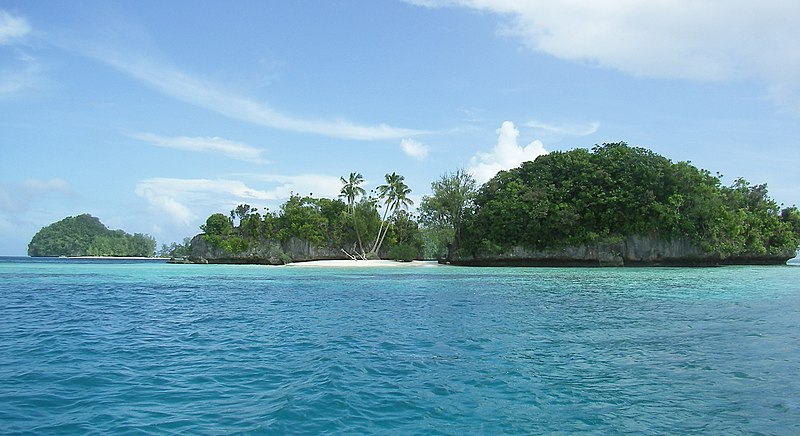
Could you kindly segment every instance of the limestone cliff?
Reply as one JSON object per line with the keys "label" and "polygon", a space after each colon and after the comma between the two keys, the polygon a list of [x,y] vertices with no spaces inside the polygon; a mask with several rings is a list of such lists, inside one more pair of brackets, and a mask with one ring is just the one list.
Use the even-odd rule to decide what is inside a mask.
{"label": "limestone cliff", "polygon": [[515,247],[498,253],[478,255],[462,255],[452,250],[448,257],[447,262],[454,265],[479,266],[712,266],[716,265],[755,264],[784,264],[795,255],[794,251],[775,255],[747,255],[724,258],[715,253],[707,253],[685,239],[665,240],[650,236],[637,235],[625,238],[617,242],[598,242],[590,244],[547,250],[530,250],[520,247]]}
{"label": "limestone cliff", "polygon": [[240,253],[231,253],[216,247],[212,247],[201,234],[194,237],[191,242],[191,253],[189,261],[196,263],[233,264],[257,264],[276,265],[313,260],[342,259],[347,259],[346,255],[340,250],[329,248],[320,248],[303,239],[292,237],[286,241],[272,240],[262,241],[258,244],[251,244],[248,249]]}

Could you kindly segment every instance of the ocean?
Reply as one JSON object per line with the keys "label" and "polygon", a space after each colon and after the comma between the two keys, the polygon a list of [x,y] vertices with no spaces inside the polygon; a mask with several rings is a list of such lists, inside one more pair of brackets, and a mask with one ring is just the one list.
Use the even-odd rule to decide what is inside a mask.
{"label": "ocean", "polygon": [[375,434],[800,434],[800,266],[779,266],[699,268],[478,268],[435,266],[428,268],[308,268],[219,265],[174,265],[150,261],[0,258],[0,434],[318,434],[322,433]]}

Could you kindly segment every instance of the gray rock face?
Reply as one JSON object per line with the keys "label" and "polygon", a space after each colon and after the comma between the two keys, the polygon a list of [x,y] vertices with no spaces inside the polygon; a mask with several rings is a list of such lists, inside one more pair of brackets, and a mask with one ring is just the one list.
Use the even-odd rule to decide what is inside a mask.
{"label": "gray rock face", "polygon": [[483,256],[459,256],[452,253],[448,257],[448,262],[455,265],[486,266],[703,266],[741,264],[785,264],[788,259],[794,257],[795,253],[785,253],[778,255],[759,255],[722,258],[717,253],[706,253],[686,239],[667,240],[645,235],[634,235],[617,242],[601,242],[550,250],[530,250],[520,247],[514,247],[502,253]]}
{"label": "gray rock face", "polygon": [[298,262],[316,260],[325,260],[348,259],[348,257],[339,249],[325,247],[321,248],[314,245],[309,241],[295,237],[291,237],[281,245],[283,250],[292,260],[292,262]]}
{"label": "gray rock face", "polygon": [[277,240],[262,241],[258,244],[253,244],[245,251],[241,253],[230,253],[223,250],[209,245],[201,233],[191,240],[191,254],[189,258],[193,263],[238,264],[257,264],[276,265],[313,260],[342,259],[347,259],[346,255],[339,250],[328,248],[320,248],[313,245],[309,241],[293,237],[283,243]]}

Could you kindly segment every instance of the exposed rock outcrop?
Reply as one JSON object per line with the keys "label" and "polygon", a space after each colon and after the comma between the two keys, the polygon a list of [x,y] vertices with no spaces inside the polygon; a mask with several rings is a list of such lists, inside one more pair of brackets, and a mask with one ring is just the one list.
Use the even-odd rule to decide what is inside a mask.
{"label": "exposed rock outcrop", "polygon": [[776,255],[748,255],[722,258],[718,253],[707,253],[686,239],[666,240],[650,236],[634,235],[615,242],[604,242],[547,250],[530,250],[520,247],[515,247],[499,253],[489,255],[465,256],[451,252],[448,256],[447,262],[454,265],[477,266],[705,266],[747,264],[777,265],[785,263],[796,255],[793,251]]}
{"label": "exposed rock outcrop", "polygon": [[294,237],[290,237],[287,241],[271,240],[262,241],[257,244],[250,244],[247,250],[240,253],[230,253],[218,247],[212,247],[201,234],[194,237],[191,242],[191,254],[188,259],[193,263],[234,264],[255,264],[276,265],[314,260],[343,259],[349,258],[339,249],[318,247],[306,240]]}

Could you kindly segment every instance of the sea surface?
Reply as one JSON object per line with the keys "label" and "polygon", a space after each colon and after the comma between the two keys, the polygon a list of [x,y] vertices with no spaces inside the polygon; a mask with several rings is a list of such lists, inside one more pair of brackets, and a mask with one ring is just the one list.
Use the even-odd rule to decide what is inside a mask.
{"label": "sea surface", "polygon": [[309,268],[253,266],[175,265],[149,261],[0,258],[0,434],[288,434],[346,433],[351,434],[800,434],[800,267],[642,268],[475,268],[436,266],[415,268]]}

